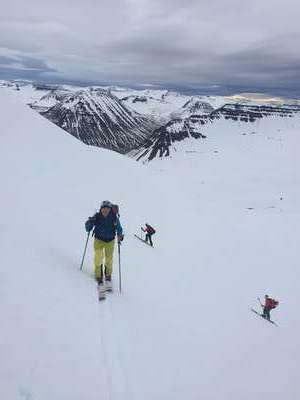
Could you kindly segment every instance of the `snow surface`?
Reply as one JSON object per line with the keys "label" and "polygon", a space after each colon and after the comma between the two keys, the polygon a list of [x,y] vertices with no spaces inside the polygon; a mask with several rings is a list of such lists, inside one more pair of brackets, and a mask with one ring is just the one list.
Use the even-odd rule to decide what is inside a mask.
{"label": "snow surface", "polygon": [[[298,305],[300,301],[298,255],[300,187],[299,182],[299,129],[278,130],[270,120],[270,131],[255,135],[241,135],[230,131],[214,130],[205,141],[191,141],[170,159],[155,160],[145,166],[113,152],[84,145],[24,105],[16,94],[0,88],[1,127],[0,174],[1,179],[0,266],[0,309],[1,319],[0,342],[0,398],[7,400],[97,400],[183,400],[298,400],[300,395],[299,370],[300,361]],[[96,287],[92,278],[93,250],[90,242],[83,272],[78,270],[86,238],[83,222],[96,210],[103,199],[119,202],[125,238],[121,251],[123,292],[118,294],[118,259],[115,253],[114,274],[115,292],[99,305],[96,296]],[[258,308],[257,297],[266,293],[280,301],[280,307],[271,314],[280,326],[275,327],[251,313],[250,307]],[[157,228],[153,250],[133,237],[145,221]]]}
{"label": "snow surface", "polygon": [[[25,103],[27,104],[37,102],[44,96],[51,91],[48,89],[40,90],[42,89],[36,89],[33,84],[24,84],[26,85],[19,86],[19,90],[16,90],[15,87],[10,88],[14,93],[16,95]],[[43,106],[43,101],[42,104]]]}

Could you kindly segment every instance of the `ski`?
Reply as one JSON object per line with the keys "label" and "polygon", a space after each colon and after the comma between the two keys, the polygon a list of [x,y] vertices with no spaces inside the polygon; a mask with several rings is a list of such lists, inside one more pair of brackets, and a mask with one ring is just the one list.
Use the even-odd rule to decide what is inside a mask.
{"label": "ski", "polygon": [[251,309],[252,313],[253,312],[262,318],[266,321],[267,321],[278,327],[278,326],[274,321],[270,320],[269,320],[266,318],[261,314],[257,311],[252,308]]}
{"label": "ski", "polygon": [[98,285],[97,287],[98,295],[98,300],[101,301],[105,300],[106,298],[106,290],[103,284],[102,285]]}
{"label": "ski", "polygon": [[154,247],[150,245],[150,244],[140,237],[138,235],[134,234],[135,237],[144,243],[151,247]]}
{"label": "ski", "polygon": [[113,288],[112,283],[111,281],[108,282],[107,280],[105,287],[106,292],[108,293],[112,293],[113,292]]}
{"label": "ski", "polygon": [[113,293],[113,289],[112,285],[103,285],[99,286],[98,284],[97,288],[98,296],[98,300],[101,301],[106,299],[106,294],[109,293]]}

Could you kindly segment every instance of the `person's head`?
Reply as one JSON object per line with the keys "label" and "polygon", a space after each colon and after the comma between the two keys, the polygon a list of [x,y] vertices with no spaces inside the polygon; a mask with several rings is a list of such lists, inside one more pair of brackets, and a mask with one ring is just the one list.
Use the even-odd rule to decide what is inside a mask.
{"label": "person's head", "polygon": [[111,210],[112,206],[112,204],[108,201],[103,201],[101,205],[100,210],[101,214],[105,217],[107,217]]}
{"label": "person's head", "polygon": [[265,298],[266,299],[270,298],[269,297],[266,293]]}

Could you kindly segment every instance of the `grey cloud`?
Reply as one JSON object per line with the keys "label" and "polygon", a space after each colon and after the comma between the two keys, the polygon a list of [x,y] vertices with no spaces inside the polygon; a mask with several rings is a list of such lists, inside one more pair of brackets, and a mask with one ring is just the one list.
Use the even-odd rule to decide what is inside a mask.
{"label": "grey cloud", "polygon": [[0,54],[0,65],[3,64],[1,65],[5,64],[10,65],[14,63],[15,63],[16,60],[13,58],[5,56],[1,56]]}
{"label": "grey cloud", "polygon": [[140,60],[146,62],[152,61],[162,63],[169,61],[180,61],[182,58],[195,56],[198,52],[193,49],[184,46],[184,43],[180,43],[180,39],[178,37],[178,33],[175,29],[167,31],[165,28],[163,31],[155,32],[151,32],[146,35],[137,35],[129,38],[116,41],[110,45],[104,48],[104,52],[110,55],[113,54],[117,54],[123,58],[126,59]]}
{"label": "grey cloud", "polygon": [[19,7],[12,7],[8,4],[2,6],[0,22],[0,64],[8,69],[4,73],[18,73],[12,68],[16,58],[22,66],[20,73],[24,70],[34,75],[65,79],[76,79],[99,82],[107,81],[128,84],[146,83],[176,85],[192,87],[238,87],[269,88],[276,87],[300,89],[299,70],[300,62],[298,47],[300,36],[300,8],[297,0],[286,0],[283,8],[280,0],[265,1],[254,0],[246,6],[241,6],[240,0],[150,0],[100,0],[73,1],[71,6],[68,0],[52,0],[51,4],[34,0],[27,0],[26,4],[20,0],[13,0],[14,5],[19,2]]}
{"label": "grey cloud", "polygon": [[20,77],[30,79],[38,78],[46,74],[55,73],[56,71],[55,69],[48,67],[46,63],[42,60],[37,59],[30,57],[22,57],[20,56],[12,58],[13,57],[0,56],[0,77],[5,79],[16,78]]}
{"label": "grey cloud", "polygon": [[8,68],[2,67],[0,65],[0,77],[3,79],[16,79],[18,78],[35,80],[36,79],[41,79],[39,78],[45,79],[45,78],[44,74],[48,72],[55,72],[55,70],[51,69],[47,70],[27,69]]}
{"label": "grey cloud", "polygon": [[37,59],[32,57],[20,57],[20,60],[24,67],[39,70],[45,72],[51,72],[56,71],[52,68],[49,68],[46,63],[42,60]]}

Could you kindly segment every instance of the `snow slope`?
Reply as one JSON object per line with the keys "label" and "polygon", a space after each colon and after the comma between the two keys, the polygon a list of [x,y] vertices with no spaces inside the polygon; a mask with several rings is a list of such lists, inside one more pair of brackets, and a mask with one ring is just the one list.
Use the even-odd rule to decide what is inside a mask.
{"label": "snow slope", "polygon": [[[0,341],[0,399],[50,400],[115,399],[200,400],[297,400],[300,394],[299,375],[300,350],[298,344],[300,329],[298,314],[299,293],[298,238],[300,233],[299,214],[299,136],[297,130],[267,132],[263,135],[241,135],[219,131],[192,147],[189,152],[179,152],[170,159],[156,160],[145,166],[112,152],[84,145],[21,103],[17,97],[5,89],[0,89],[1,135],[0,174],[1,178],[0,305],[1,320]],[[96,300],[95,284],[92,278],[92,242],[89,246],[83,273],[78,270],[86,236],[83,227],[85,219],[94,212],[103,198],[120,203],[122,223],[126,234],[122,249],[123,292],[120,296],[117,291],[100,304]],[[280,301],[280,308],[272,313],[279,326],[275,327],[251,313],[249,307],[257,307],[256,297],[267,293]],[[133,235],[145,221],[157,228],[153,249],[136,240]],[[114,283],[117,289],[117,257],[116,253]]]}
{"label": "snow slope", "polygon": [[[281,136],[285,136],[288,132],[293,131],[298,132],[300,125],[300,106],[273,107],[267,106],[257,106],[237,104],[227,104],[222,107],[207,114],[203,112],[198,114],[192,114],[187,118],[177,118],[172,120],[167,124],[154,131],[152,135],[142,147],[131,153],[132,157],[137,157],[138,160],[149,161],[157,157],[165,157],[172,156],[173,154],[189,147],[194,151],[195,143],[195,139],[204,138],[208,136],[214,137],[218,132],[222,132],[222,136],[251,135],[257,134],[272,140],[273,132],[281,132]],[[201,102],[196,105],[201,107]]]}

